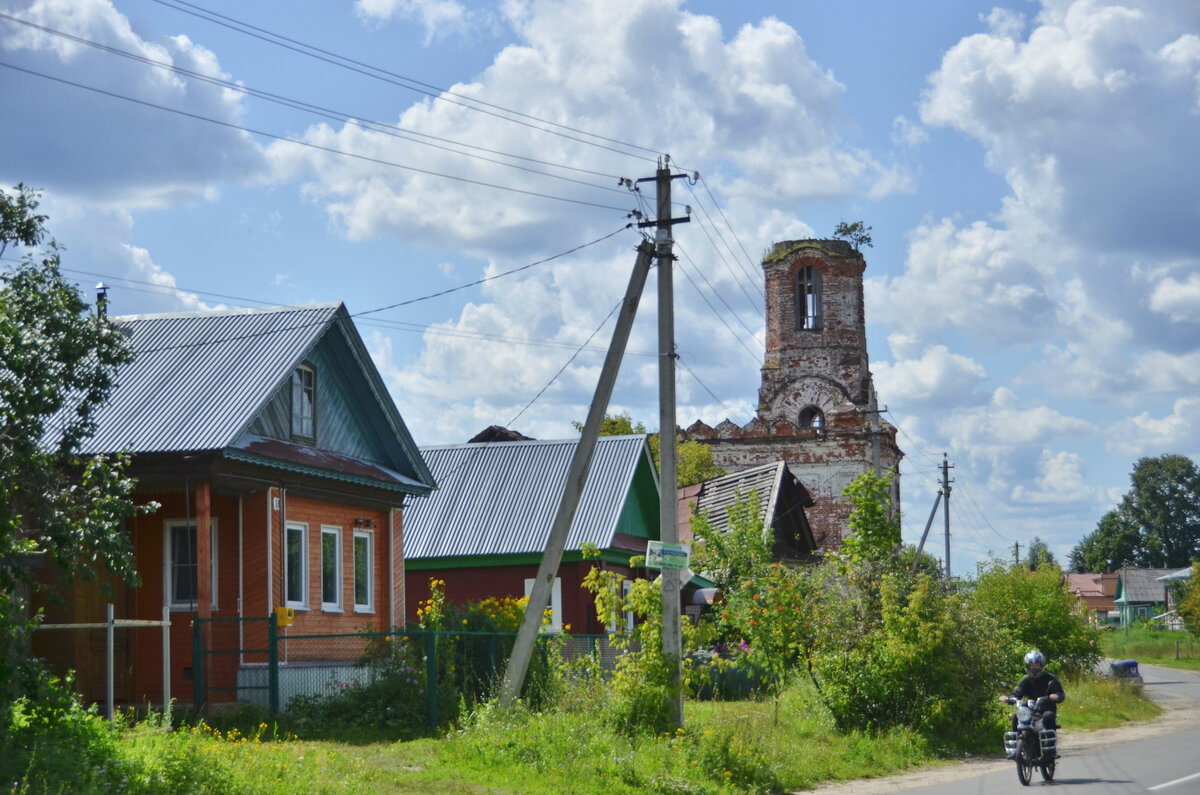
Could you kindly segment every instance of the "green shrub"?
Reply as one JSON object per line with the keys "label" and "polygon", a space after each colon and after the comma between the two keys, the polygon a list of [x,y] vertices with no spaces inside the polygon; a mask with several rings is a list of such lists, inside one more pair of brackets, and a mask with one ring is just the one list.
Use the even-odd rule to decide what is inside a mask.
{"label": "green shrub", "polygon": [[1010,678],[1021,671],[1021,657],[1029,648],[1038,648],[1047,656],[1049,668],[1074,676],[1093,669],[1100,656],[1099,631],[1087,621],[1086,610],[1068,589],[1065,577],[1056,565],[1043,565],[1033,572],[1021,566],[994,561],[980,576],[971,595],[972,604],[993,619],[1010,639]]}

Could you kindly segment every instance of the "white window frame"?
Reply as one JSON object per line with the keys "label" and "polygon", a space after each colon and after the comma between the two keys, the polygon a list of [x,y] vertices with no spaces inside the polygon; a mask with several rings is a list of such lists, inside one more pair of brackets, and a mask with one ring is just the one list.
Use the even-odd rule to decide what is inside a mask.
{"label": "white window frame", "polygon": [[[284,583],[284,604],[289,607],[300,609],[307,609],[309,596],[309,581],[308,525],[305,523],[288,521],[286,525],[283,555]],[[300,600],[289,599],[292,586],[292,574],[289,570],[290,562],[289,552],[293,531],[299,533],[300,543]]]}
{"label": "white window frame", "polygon": [[[374,535],[373,531],[362,529],[355,529],[353,533],[354,571],[354,612],[367,614],[375,612],[374,603],[375,575],[374,570]],[[366,592],[366,602],[360,602],[358,598],[359,583],[358,572],[358,542],[360,538],[366,540],[366,564],[365,568]]]}
{"label": "white window frame", "polygon": [[[174,572],[173,568],[174,552],[173,530],[178,527],[194,528],[198,525],[194,519],[180,518],[163,520],[163,568],[164,602],[170,610],[179,612],[192,611],[198,604],[198,560],[197,564],[197,599],[184,602],[174,600]],[[211,609],[215,611],[218,607],[218,524],[216,516],[210,519],[210,553]]]}
{"label": "white window frame", "polygon": [[[550,624],[544,631],[558,633],[563,632],[562,611],[562,585],[560,576],[554,579],[551,593],[550,606],[552,610],[552,616]],[[524,594],[527,598],[531,596],[535,578],[524,579]]]}
{"label": "white window frame", "polygon": [[[343,597],[344,585],[342,551],[342,528],[338,526],[326,525],[321,525],[321,609],[326,612],[343,612]],[[336,585],[333,601],[326,599],[330,595],[325,592],[325,575],[326,555],[325,540],[327,536],[332,536],[334,540],[333,562]]]}
{"label": "white window frame", "polygon": [[[632,632],[634,625],[634,615],[632,610],[624,610],[622,613],[625,634]],[[632,590],[633,581],[627,579],[623,579],[621,585],[622,604],[627,604]],[[618,623],[621,619],[615,619],[608,623],[606,628],[608,633],[613,634],[617,633],[618,629]]]}

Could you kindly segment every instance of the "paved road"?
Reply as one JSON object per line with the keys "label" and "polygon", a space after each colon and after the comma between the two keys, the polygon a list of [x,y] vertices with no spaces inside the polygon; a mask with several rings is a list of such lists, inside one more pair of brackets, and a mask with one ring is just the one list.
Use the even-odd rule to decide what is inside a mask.
{"label": "paved road", "polygon": [[968,763],[873,781],[854,782],[818,790],[831,795],[873,795],[902,792],[906,795],[1003,795],[1007,793],[1057,792],[1084,795],[1148,793],[1155,795],[1193,795],[1200,792],[1200,674],[1146,665],[1140,667],[1147,693],[1166,709],[1164,717],[1152,724],[1076,735],[1067,730],[1060,735],[1060,759],[1054,782],[1044,783],[1036,770],[1033,785],[1022,788],[1017,777],[1014,762],[993,760]]}

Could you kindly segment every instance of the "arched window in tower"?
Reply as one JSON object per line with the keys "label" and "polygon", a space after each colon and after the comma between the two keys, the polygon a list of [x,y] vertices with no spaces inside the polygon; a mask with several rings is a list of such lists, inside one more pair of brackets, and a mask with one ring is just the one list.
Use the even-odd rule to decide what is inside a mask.
{"label": "arched window in tower", "polygon": [[796,328],[803,330],[820,330],[822,326],[821,297],[822,290],[821,281],[821,271],[815,266],[805,266],[796,273]]}
{"label": "arched window in tower", "polygon": [[813,430],[818,436],[823,435],[825,420],[823,413],[820,409],[813,405],[809,405],[802,409],[799,416],[799,425],[801,430]]}

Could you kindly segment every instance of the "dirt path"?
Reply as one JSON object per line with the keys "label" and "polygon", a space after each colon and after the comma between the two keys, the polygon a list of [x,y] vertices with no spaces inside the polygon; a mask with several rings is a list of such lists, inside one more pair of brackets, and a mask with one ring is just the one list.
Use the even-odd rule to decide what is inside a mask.
{"label": "dirt path", "polygon": [[[1160,717],[1150,722],[1080,733],[1060,730],[1064,754],[1081,753],[1116,744],[1138,740],[1200,726],[1200,711],[1194,701],[1151,691],[1147,693],[1165,710]],[[995,756],[929,766],[912,772],[881,778],[820,785],[809,792],[825,795],[879,795],[968,778],[1012,767],[1011,761]],[[1172,669],[1155,667],[1156,673],[1174,674],[1179,672]]]}

